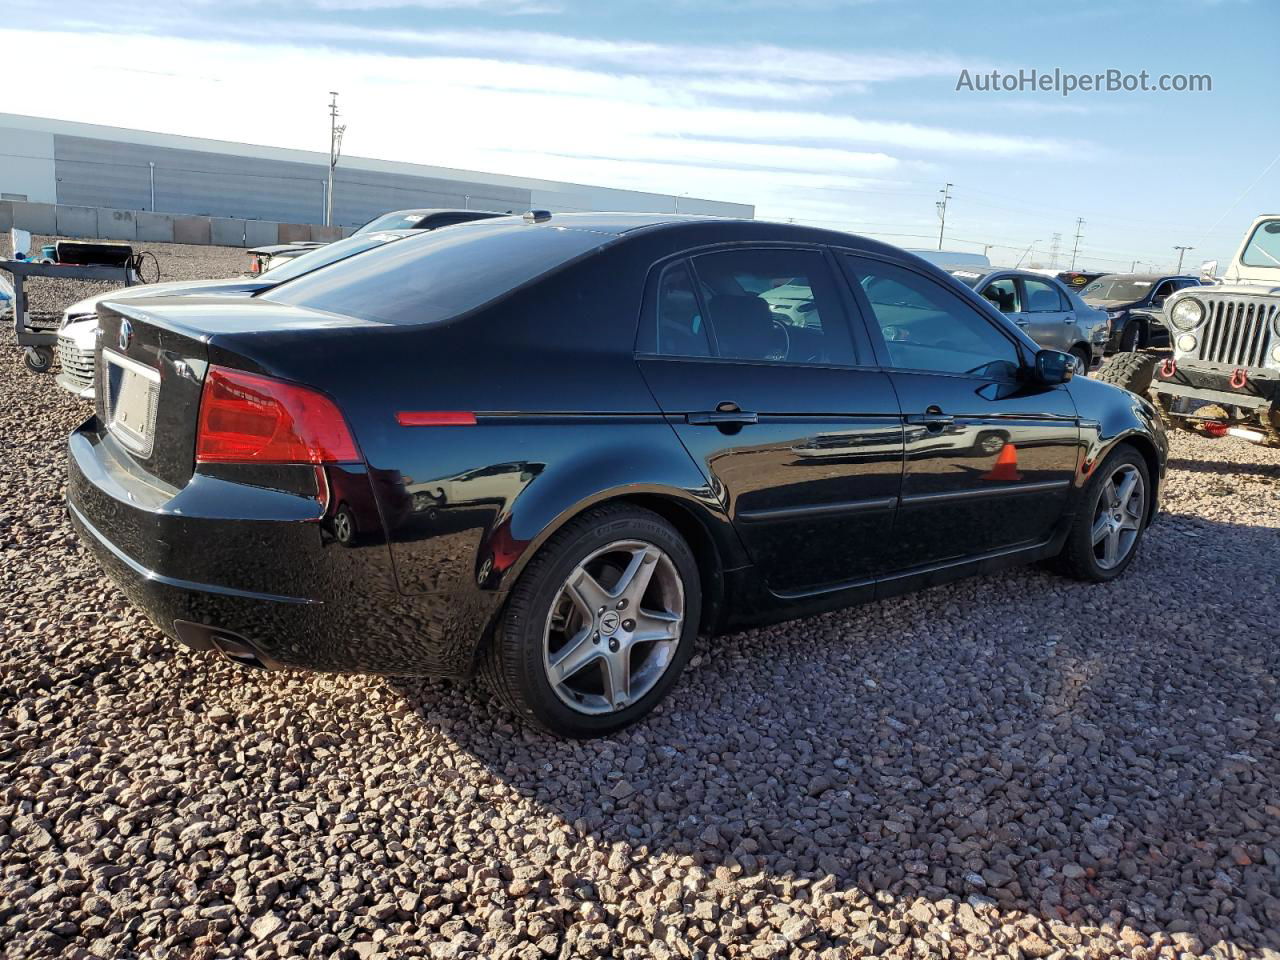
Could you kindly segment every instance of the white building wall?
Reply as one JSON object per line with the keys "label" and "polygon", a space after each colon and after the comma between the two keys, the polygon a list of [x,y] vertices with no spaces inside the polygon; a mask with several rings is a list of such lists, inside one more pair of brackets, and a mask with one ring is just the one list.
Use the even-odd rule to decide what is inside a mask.
{"label": "white building wall", "polygon": [[[0,113],[0,191],[28,194],[28,200],[152,211],[151,196],[154,185],[155,211],[298,222],[317,221],[323,208],[326,153],[244,144]],[[369,158],[344,157],[338,167],[335,194],[335,223],[354,226],[385,210],[409,207],[454,206],[482,209],[546,208],[555,212],[588,211],[671,212],[753,218],[754,205],[701,199]]]}
{"label": "white building wall", "polygon": [[52,133],[6,124],[0,116],[0,194],[6,199],[45,203],[57,202],[54,151],[54,137]]}

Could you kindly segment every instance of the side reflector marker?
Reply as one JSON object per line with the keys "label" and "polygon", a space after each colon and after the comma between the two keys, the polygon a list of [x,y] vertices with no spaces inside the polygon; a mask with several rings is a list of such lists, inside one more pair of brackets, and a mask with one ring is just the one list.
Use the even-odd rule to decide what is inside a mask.
{"label": "side reflector marker", "polygon": [[399,425],[409,427],[438,426],[456,426],[475,425],[477,421],[474,412],[454,411],[401,411],[396,414],[396,419]]}

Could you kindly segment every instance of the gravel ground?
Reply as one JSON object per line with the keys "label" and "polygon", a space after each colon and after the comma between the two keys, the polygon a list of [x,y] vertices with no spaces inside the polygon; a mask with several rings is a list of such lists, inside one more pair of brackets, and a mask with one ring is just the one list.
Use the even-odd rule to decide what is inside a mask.
{"label": "gravel ground", "polygon": [[1131,571],[1117,584],[1086,587],[1034,569],[975,579],[905,598],[702,643],[681,685],[651,719],[623,735],[591,743],[561,742],[524,730],[477,685],[253,672],[175,648],[121,598],[79,548],[63,514],[62,438],[86,410],[22,367],[10,335],[0,339],[0,822],[0,952],[13,957],[774,957],[1280,957],[1280,628],[1280,452],[1177,434],[1165,508]]}

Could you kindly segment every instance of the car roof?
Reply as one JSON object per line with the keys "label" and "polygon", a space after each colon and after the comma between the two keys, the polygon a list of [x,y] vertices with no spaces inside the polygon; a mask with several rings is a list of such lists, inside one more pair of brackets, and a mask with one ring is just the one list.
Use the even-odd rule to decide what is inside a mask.
{"label": "car roof", "polygon": [[1157,273],[1111,273],[1105,274],[1097,279],[1104,279],[1119,278],[1132,281],[1148,281],[1153,282],[1166,279],[1175,278],[1195,279],[1193,277],[1183,274]]}

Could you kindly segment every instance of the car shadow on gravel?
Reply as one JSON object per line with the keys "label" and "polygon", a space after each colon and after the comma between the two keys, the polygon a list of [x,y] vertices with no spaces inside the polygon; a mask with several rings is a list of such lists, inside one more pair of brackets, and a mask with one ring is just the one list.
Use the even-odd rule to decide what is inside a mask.
{"label": "car shadow on gravel", "polygon": [[1253,464],[1213,460],[1169,459],[1168,467],[1172,470],[1211,474],[1222,478],[1234,475],[1248,475],[1280,480],[1280,464]]}
{"label": "car shadow on gravel", "polygon": [[[447,693],[467,700],[466,722],[451,721],[445,733],[498,779],[572,828],[636,860],[669,854],[742,879],[763,876],[801,887],[822,883],[894,900],[960,901],[1043,918],[1068,930],[1126,920],[1149,933],[1196,935],[1202,944],[1279,945],[1280,761],[1276,706],[1280,658],[1273,627],[1280,619],[1274,570],[1276,530],[1178,516],[1152,529],[1141,560],[1116,584],[1089,587],[1031,568],[810,619],[701,642],[685,678],[651,719],[613,738],[579,744],[524,730],[477,685]],[[392,681],[426,725],[435,727],[440,685]],[[1184,576],[1186,568],[1232,557],[1229,594],[1218,583]],[[1194,538],[1180,536],[1181,519],[1194,523]]]}

